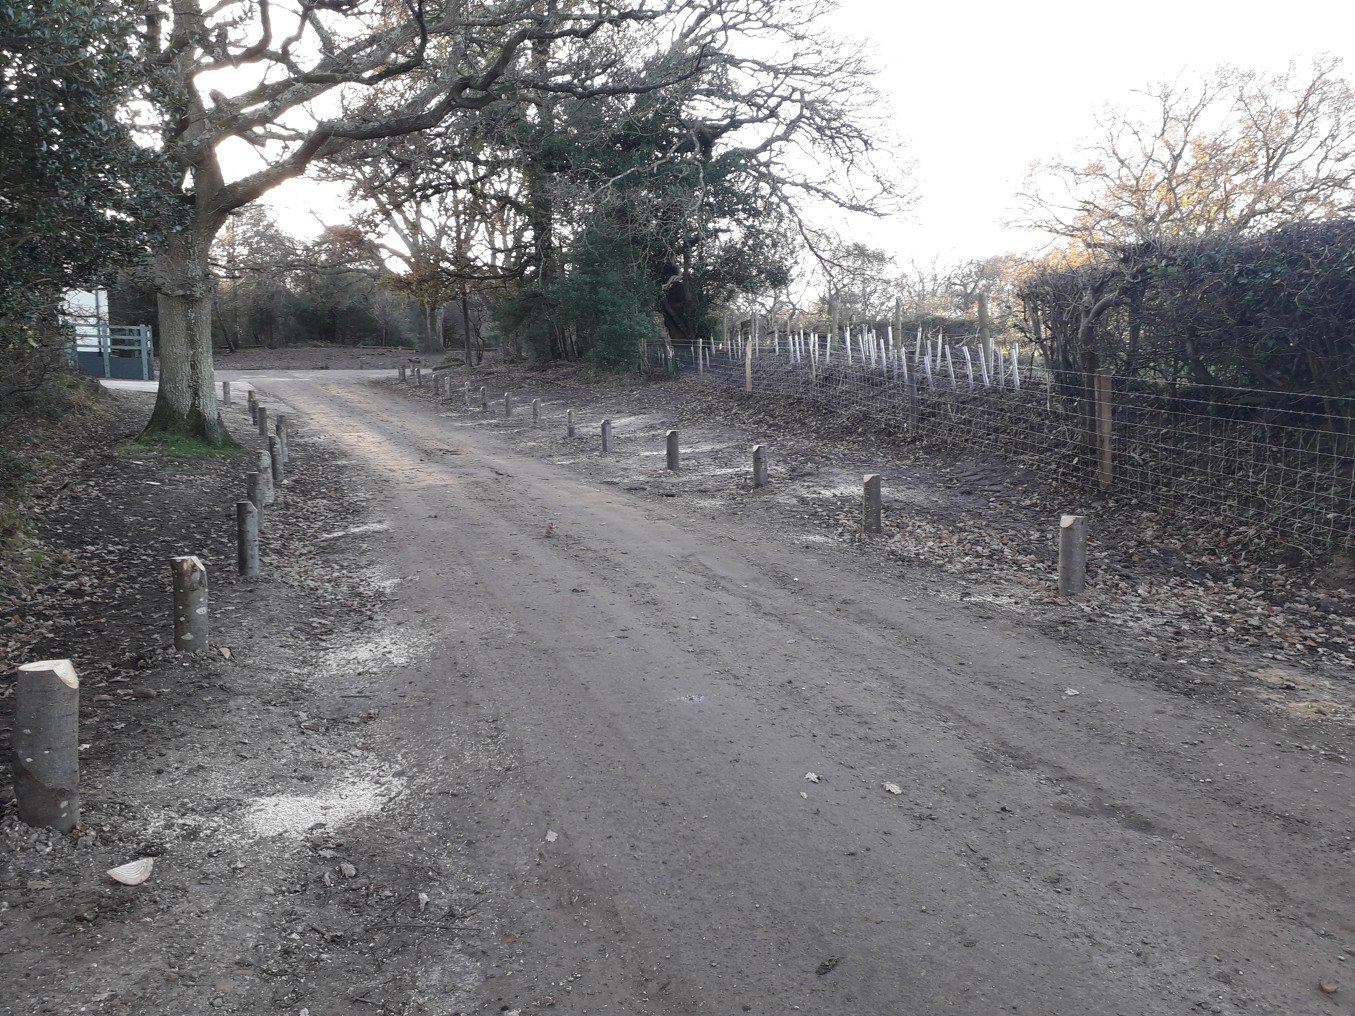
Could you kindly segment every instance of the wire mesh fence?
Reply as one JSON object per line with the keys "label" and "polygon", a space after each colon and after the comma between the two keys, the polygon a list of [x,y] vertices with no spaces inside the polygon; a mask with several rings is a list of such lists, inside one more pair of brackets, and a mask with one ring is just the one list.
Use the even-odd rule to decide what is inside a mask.
{"label": "wire mesh fence", "polygon": [[1103,493],[1146,510],[1193,515],[1197,522],[1214,523],[1230,542],[1292,546],[1314,557],[1355,549],[1355,399],[1200,385],[1164,384],[1110,374],[1045,373],[1023,360],[1015,347],[995,352],[989,361],[967,348],[918,341],[897,344],[870,334],[827,342],[825,336],[779,335],[751,347],[734,343],[663,354],[668,361],[710,383],[740,389],[814,413],[833,414],[892,432],[899,439],[930,447],[996,454],[1058,489]]}

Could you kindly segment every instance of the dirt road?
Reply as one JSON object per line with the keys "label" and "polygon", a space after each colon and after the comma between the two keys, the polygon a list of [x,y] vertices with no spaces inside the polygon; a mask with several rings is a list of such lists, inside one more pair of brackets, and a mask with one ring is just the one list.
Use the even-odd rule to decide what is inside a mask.
{"label": "dirt road", "polygon": [[[590,481],[567,463],[520,455],[489,429],[346,379],[255,382],[331,436],[374,481],[389,531],[364,534],[388,566],[409,659],[361,685],[384,716],[369,732],[407,787],[381,814],[351,831],[349,845],[394,879],[428,875],[475,888],[484,955],[429,940],[418,957],[423,1012],[500,1011],[582,1013],[1071,1014],[1355,1012],[1352,767],[1341,757],[1307,750],[1281,720],[1228,711],[1125,678],[986,609],[945,603],[873,557],[723,515],[714,505],[640,498]],[[317,1013],[363,1011],[337,989]]]}

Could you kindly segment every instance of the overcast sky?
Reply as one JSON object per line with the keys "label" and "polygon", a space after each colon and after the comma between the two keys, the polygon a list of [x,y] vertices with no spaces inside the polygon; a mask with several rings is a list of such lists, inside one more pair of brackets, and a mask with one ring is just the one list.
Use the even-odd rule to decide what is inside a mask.
{"label": "overcast sky", "polygon": [[1309,0],[1220,2],[1213,0],[1137,0],[1133,3],[1107,3],[1096,0],[1030,0],[1024,3],[908,3],[895,0],[842,0],[843,24],[863,26],[881,71],[879,86],[891,104],[892,120],[918,164],[915,176],[920,200],[911,219],[880,229],[877,241],[903,256],[979,257],[1039,245],[1035,237],[1003,228],[1031,161],[1071,151],[1092,130],[1092,117],[1105,103],[1124,104],[1133,90],[1151,82],[1206,71],[1224,63],[1280,71],[1292,58],[1304,63],[1322,52],[1345,58],[1347,74],[1355,73],[1355,2]]}
{"label": "overcast sky", "polygon": [[[887,101],[889,119],[917,166],[914,179],[920,200],[910,215],[898,221],[860,225],[861,239],[906,258],[951,260],[1039,248],[1039,237],[1003,227],[1014,214],[1013,201],[1033,160],[1070,153],[1092,131],[1094,113],[1105,104],[1127,105],[1133,90],[1151,82],[1204,72],[1224,63],[1279,71],[1291,60],[1305,62],[1323,52],[1345,58],[1348,74],[1355,73],[1355,2],[1305,0],[1219,2],[1215,0],[1137,0],[1133,3],[1106,3],[1095,0],[1029,0],[1025,3],[915,3],[904,0],[840,0],[842,12],[834,21],[842,30],[865,40],[881,73],[877,85]],[[302,181],[286,184],[267,199],[289,230],[314,234],[318,224],[304,208],[320,206],[331,220],[338,217],[315,183]]]}

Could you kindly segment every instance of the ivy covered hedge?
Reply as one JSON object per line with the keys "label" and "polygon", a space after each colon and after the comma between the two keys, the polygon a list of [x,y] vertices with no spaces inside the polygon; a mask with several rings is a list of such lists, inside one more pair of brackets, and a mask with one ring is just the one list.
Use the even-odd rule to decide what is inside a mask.
{"label": "ivy covered hedge", "polygon": [[1024,307],[1024,328],[1054,370],[1090,371],[1109,366],[1123,376],[1181,383],[1226,385],[1286,392],[1355,397],[1355,219],[1295,223],[1253,236],[1218,235],[1106,249],[1085,264],[1037,270],[1017,290]]}

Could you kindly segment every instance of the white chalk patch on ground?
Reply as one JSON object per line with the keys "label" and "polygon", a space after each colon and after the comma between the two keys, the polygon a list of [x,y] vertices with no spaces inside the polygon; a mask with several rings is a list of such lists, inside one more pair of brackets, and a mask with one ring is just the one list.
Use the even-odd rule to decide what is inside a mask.
{"label": "white chalk patch on ground", "polygon": [[356,526],[330,533],[320,535],[317,539],[323,541],[328,541],[347,536],[390,531],[390,526],[386,523],[376,522]]}
{"label": "white chalk patch on ground", "polygon": [[331,676],[350,674],[385,666],[407,666],[430,655],[431,636],[427,632],[401,631],[397,633],[380,633],[368,638],[351,641],[327,649],[319,658],[318,669],[321,674]]}
{"label": "white chalk patch on ground", "polygon": [[406,782],[401,778],[381,777],[349,771],[322,793],[306,795],[277,795],[255,800],[243,816],[244,825],[255,837],[266,838],[280,835],[301,836],[318,823],[323,823],[331,829],[378,811],[403,791]]}

